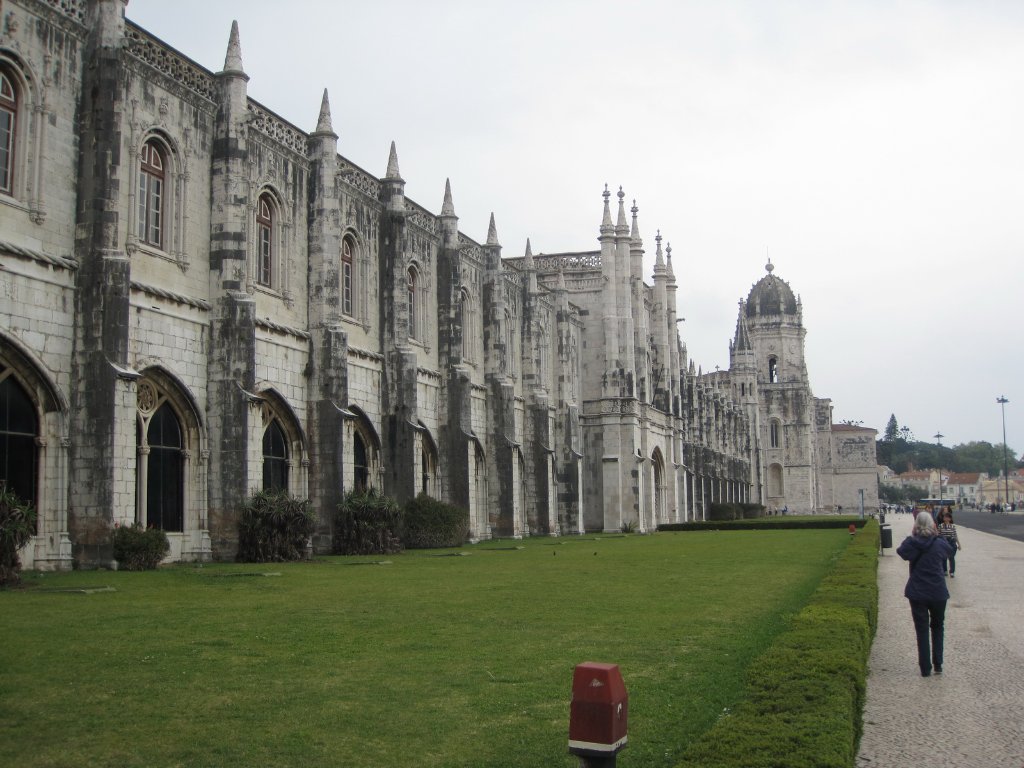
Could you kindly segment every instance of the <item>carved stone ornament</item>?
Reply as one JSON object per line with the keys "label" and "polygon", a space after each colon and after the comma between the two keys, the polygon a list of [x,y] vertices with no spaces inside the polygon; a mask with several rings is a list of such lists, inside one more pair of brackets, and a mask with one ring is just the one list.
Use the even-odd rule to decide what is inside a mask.
{"label": "carved stone ornament", "polygon": [[140,412],[148,415],[155,411],[159,394],[151,381],[145,381],[140,382],[137,388],[137,406]]}

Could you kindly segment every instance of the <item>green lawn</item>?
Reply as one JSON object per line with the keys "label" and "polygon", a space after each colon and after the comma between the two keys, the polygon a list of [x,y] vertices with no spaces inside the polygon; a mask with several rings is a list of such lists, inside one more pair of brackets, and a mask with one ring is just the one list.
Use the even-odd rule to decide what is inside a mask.
{"label": "green lawn", "polygon": [[629,694],[629,745],[619,758],[619,766],[671,766],[688,743],[734,705],[743,690],[743,673],[809,596],[851,537],[843,530],[678,533],[497,542],[464,547],[456,557],[423,550],[385,558],[326,558],[303,564],[176,566],[146,573],[100,572],[25,575],[25,589],[0,593],[0,765],[39,766],[576,766],[566,747],[572,670],[583,660],[619,663]]}

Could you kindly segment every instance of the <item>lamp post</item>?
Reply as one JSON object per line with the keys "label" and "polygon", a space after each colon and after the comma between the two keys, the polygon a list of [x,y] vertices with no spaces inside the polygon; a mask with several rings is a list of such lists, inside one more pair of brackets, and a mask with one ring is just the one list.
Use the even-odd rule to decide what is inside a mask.
{"label": "lamp post", "polygon": [[[943,499],[942,481],[941,458],[941,452],[937,455],[938,463],[938,468],[937,472],[938,478],[940,509],[941,511],[941,503]],[[941,439],[943,436],[939,431],[934,437],[936,438],[938,447],[941,448]]]}
{"label": "lamp post", "polygon": [[1005,396],[999,396],[996,401],[1001,405],[1002,420],[1003,442],[1004,464],[1004,504],[1009,503],[1008,480],[1008,470],[1007,449],[1006,438],[1005,415],[1005,404],[1009,402]]}

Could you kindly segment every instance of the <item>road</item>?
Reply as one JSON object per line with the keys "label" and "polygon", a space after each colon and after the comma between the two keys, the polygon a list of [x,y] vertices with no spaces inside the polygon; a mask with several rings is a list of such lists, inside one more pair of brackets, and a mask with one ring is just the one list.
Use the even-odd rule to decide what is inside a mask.
{"label": "road", "polygon": [[[1024,542],[1024,513],[1019,510],[1013,513],[1001,513],[979,512],[964,510],[959,510],[954,513],[954,523],[959,527],[965,527],[1019,541]],[[893,514],[887,513],[887,518]]]}

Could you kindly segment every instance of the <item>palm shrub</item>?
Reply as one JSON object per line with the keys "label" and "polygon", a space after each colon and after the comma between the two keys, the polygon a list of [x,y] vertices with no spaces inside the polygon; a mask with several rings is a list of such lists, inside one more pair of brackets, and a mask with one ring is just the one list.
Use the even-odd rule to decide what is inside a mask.
{"label": "palm shrub", "polygon": [[467,539],[469,531],[469,518],[466,510],[439,501],[422,493],[405,504],[403,542],[407,548],[427,548],[458,547],[463,545]]}
{"label": "palm shrub", "polygon": [[168,538],[163,530],[155,528],[146,529],[137,523],[130,525],[115,525],[113,537],[113,553],[119,569],[132,571],[155,570],[170,550]]}
{"label": "palm shrub", "polygon": [[375,489],[369,489],[364,491],[350,491],[338,506],[335,516],[332,549],[335,554],[352,555],[384,554],[401,552],[402,548],[400,533],[402,525],[402,509],[394,500]]}
{"label": "palm shrub", "polygon": [[238,525],[239,543],[236,560],[240,562],[278,562],[299,560],[306,557],[309,540],[315,528],[315,518],[309,507],[309,499],[296,499],[283,490],[262,490],[253,493],[243,505]]}
{"label": "palm shrub", "polygon": [[0,587],[19,584],[21,564],[18,552],[28,542],[35,531],[36,511],[31,505],[24,502],[4,484],[0,482]]}

